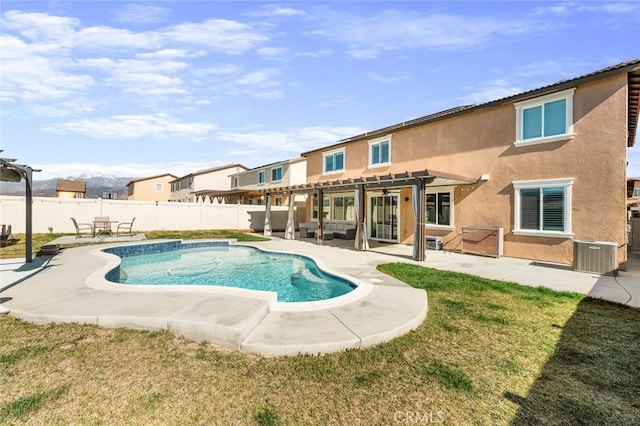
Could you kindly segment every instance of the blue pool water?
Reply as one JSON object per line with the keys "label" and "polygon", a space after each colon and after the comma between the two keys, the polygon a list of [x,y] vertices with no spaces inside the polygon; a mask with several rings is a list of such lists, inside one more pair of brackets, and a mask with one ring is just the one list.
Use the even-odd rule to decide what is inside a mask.
{"label": "blue pool water", "polygon": [[357,286],[353,283],[320,270],[312,259],[303,256],[262,251],[251,247],[222,244],[180,244],[167,246],[168,250],[150,248],[153,244],[132,247],[141,247],[142,253],[138,253],[129,246],[123,247],[126,251],[118,251],[119,247],[104,250],[122,257],[120,266],[109,272],[106,277],[109,281],[126,284],[163,285],[211,285],[277,292],[279,302],[302,302],[329,299],[348,293]]}

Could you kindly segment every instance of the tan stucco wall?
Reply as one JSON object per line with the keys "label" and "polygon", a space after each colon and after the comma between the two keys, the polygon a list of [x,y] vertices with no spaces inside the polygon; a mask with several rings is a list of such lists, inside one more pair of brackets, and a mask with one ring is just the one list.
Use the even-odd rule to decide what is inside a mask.
{"label": "tan stucco wall", "polygon": [[[571,264],[573,257],[573,240],[562,238],[519,236],[513,234],[514,222],[513,204],[514,192],[512,182],[529,180],[575,178],[572,193],[572,231],[576,240],[597,240],[625,244],[626,215],[626,180],[627,100],[626,73],[577,86],[574,96],[574,139],[515,148],[516,112],[513,103],[479,110],[452,118],[394,133],[391,148],[392,165],[368,170],[368,140],[346,144],[344,173],[322,176],[322,152],[309,153],[307,165],[309,182],[342,179],[428,169],[472,177],[490,174],[489,180],[472,185],[458,185],[455,190],[454,231],[427,229],[427,235],[444,235],[447,249],[458,248],[462,225],[497,226],[504,228],[505,238],[504,254],[508,256]],[[410,203],[405,202],[403,193],[400,241],[411,244],[414,225]],[[619,261],[626,261],[626,250],[620,249]]]}
{"label": "tan stucco wall", "polygon": [[[176,178],[172,176],[163,176],[157,178],[134,182],[134,189],[133,194],[128,195],[128,200],[149,201],[169,201],[171,192],[171,186],[169,182]],[[155,188],[156,183],[162,183],[162,191],[157,192]]]}

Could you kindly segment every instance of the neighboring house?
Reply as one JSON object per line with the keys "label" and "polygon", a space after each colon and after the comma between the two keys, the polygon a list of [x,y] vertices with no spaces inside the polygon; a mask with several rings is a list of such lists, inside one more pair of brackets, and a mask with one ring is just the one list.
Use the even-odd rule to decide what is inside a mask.
{"label": "neighboring house", "polygon": [[217,197],[207,197],[210,192],[229,190],[229,175],[248,169],[243,165],[236,163],[234,164],[229,164],[213,168],[203,169],[176,179],[171,182],[171,201],[176,202],[189,202],[191,203],[208,201],[212,203],[218,202]]}
{"label": "neighboring house", "polygon": [[629,217],[640,217],[640,177],[633,178],[627,178],[627,206],[629,213]]}
{"label": "neighboring house", "polygon": [[[640,94],[640,59],[622,63],[579,77],[483,104],[458,107],[342,140],[332,146],[303,153],[307,160],[307,188],[284,188],[271,194],[293,191],[315,194],[308,201],[309,220],[339,220],[356,222],[356,216],[364,219],[363,229],[369,239],[415,245],[415,259],[424,260],[423,236],[442,241],[446,249],[457,250],[482,243],[471,226],[502,229],[502,249],[503,255],[569,265],[574,261],[574,240],[593,240],[610,242],[618,246],[618,261],[623,269],[626,259],[626,177],[627,149],[635,144]],[[467,233],[467,242],[463,241],[463,227]],[[356,242],[361,249],[359,232]]]}
{"label": "neighboring house", "polygon": [[127,200],[148,201],[169,201],[171,192],[170,189],[171,187],[170,182],[176,179],[175,175],[167,173],[159,175],[131,180],[127,185],[128,196]]}
{"label": "neighboring house", "polygon": [[[230,180],[231,189],[226,194],[222,193],[217,196],[223,196],[230,197],[232,203],[234,201],[246,204],[265,204],[266,196],[260,191],[270,188],[279,188],[302,184],[306,184],[306,158],[299,157],[257,167],[231,175]],[[271,199],[271,205],[279,206],[288,204],[288,194],[284,193],[275,195]],[[300,193],[294,200],[298,203],[304,203],[307,197]]]}
{"label": "neighboring house", "polygon": [[82,180],[58,179],[56,185],[56,198],[86,198],[86,182]]}

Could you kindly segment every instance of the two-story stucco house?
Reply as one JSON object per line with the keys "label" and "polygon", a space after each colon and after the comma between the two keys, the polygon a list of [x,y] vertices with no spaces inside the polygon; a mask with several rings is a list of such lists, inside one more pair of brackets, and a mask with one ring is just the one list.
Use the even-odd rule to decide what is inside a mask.
{"label": "two-story stucco house", "polygon": [[128,196],[127,200],[150,201],[160,201],[165,202],[170,200],[170,182],[176,179],[175,175],[167,173],[165,174],[158,175],[131,180],[127,185]]}
{"label": "two-story stucco house", "polygon": [[308,199],[308,221],[342,220],[354,222],[358,229],[356,246],[361,250],[369,239],[414,245],[414,258],[423,260],[427,236],[442,243],[445,249],[460,250],[465,247],[481,246],[477,230],[496,230],[492,237],[502,255],[570,265],[574,259],[574,242],[584,240],[610,242],[617,246],[617,260],[623,269],[626,261],[626,183],[627,149],[634,145],[638,120],[638,103],[640,96],[640,62],[638,58],[581,76],[480,105],[462,106],[345,139],[327,147],[303,153],[307,160],[307,184],[305,188],[286,188],[315,195]]}
{"label": "two-story stucco house", "polygon": [[214,197],[207,197],[207,194],[212,191],[225,190],[229,188],[229,175],[248,169],[244,165],[235,163],[197,171],[178,178],[171,182],[171,201],[176,202],[189,202],[191,203],[208,201],[212,203],[221,203],[221,201]]}
{"label": "two-story stucco house", "polygon": [[[227,192],[246,204],[264,204],[266,200],[263,190],[281,188],[296,185],[305,184],[307,179],[306,158],[300,157],[260,166],[231,175],[231,190]],[[281,193],[270,198],[271,205],[280,206],[288,204],[289,193]],[[298,194],[295,199],[296,203],[304,203],[307,197],[303,194]]]}

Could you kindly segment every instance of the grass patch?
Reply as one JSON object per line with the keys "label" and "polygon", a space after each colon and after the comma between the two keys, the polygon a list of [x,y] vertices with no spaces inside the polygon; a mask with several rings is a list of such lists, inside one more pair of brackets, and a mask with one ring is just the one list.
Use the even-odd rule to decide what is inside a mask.
{"label": "grass patch", "polygon": [[47,401],[54,401],[67,392],[70,386],[68,385],[64,385],[53,390],[45,392],[27,395],[16,400],[2,404],[0,407],[0,421],[3,421],[12,419],[23,419],[29,415],[40,410]]}
{"label": "grass patch", "polygon": [[440,383],[448,388],[467,392],[471,392],[473,389],[473,383],[467,374],[456,367],[448,365],[436,360],[431,363],[425,370],[425,375],[427,379],[435,378]]}
{"label": "grass patch", "polygon": [[253,418],[256,425],[265,426],[276,426],[281,425],[281,422],[275,411],[273,407],[266,407],[256,413]]}
{"label": "grass patch", "polygon": [[[236,239],[241,242],[252,242],[267,241],[268,239],[254,233],[231,230],[193,230],[191,231],[147,231],[143,232],[148,240],[161,239],[210,239],[214,238],[229,239]],[[0,259],[17,258],[21,258],[25,256],[26,247],[25,234],[14,234],[14,237],[18,239],[17,243],[4,247],[0,247]],[[32,234],[32,241],[33,254],[34,258],[43,246],[60,237],[67,235],[76,235],[74,234],[50,233],[44,234]],[[86,245],[90,243],[61,244],[61,248],[69,248]]]}
{"label": "grass patch", "polygon": [[[110,424],[252,424],[264,425],[315,424],[394,424],[394,413],[439,413],[447,424],[531,425],[546,424],[637,424],[640,408],[637,397],[640,392],[640,310],[599,301],[574,294],[534,288],[404,264],[381,265],[379,269],[429,292],[429,310],[426,321],[413,332],[375,347],[320,356],[262,357],[226,349],[163,332],[102,328],[92,325],[66,324],[34,325],[7,315],[0,317],[1,355],[5,367],[0,369],[2,423],[61,424],[99,424],[108,419]],[[57,393],[50,391],[52,383],[67,383],[69,387]]]}

